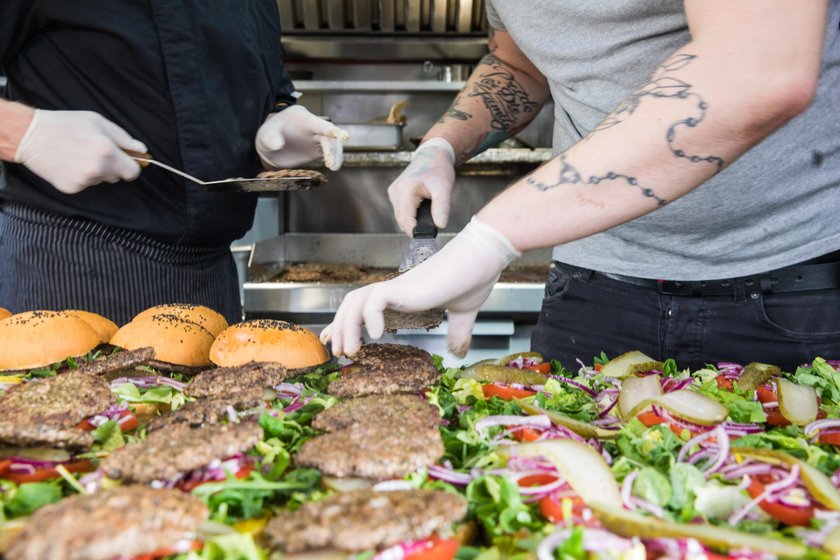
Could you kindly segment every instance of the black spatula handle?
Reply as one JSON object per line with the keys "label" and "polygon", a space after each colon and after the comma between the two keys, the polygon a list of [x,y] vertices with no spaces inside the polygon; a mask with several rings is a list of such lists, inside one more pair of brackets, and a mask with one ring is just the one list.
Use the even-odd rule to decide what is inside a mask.
{"label": "black spatula handle", "polygon": [[431,199],[423,199],[417,211],[417,224],[414,228],[412,233],[414,239],[433,239],[437,237],[438,230],[433,221],[431,211]]}

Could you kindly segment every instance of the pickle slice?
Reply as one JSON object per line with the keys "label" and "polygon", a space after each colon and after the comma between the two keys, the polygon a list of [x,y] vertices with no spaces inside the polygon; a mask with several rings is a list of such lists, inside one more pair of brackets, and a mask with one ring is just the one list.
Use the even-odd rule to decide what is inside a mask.
{"label": "pickle slice", "polygon": [[495,365],[503,366],[507,366],[511,362],[519,358],[527,359],[533,361],[538,364],[543,362],[544,360],[543,356],[537,352],[532,352],[523,352],[511,354],[503,357],[495,362]]}
{"label": "pickle slice", "polygon": [[619,430],[607,430],[585,422],[580,421],[557,412],[546,410],[534,404],[518,400],[517,402],[524,412],[530,415],[547,415],[553,424],[566,428],[584,438],[611,439],[616,439],[619,435]]}
{"label": "pickle slice", "polygon": [[629,377],[624,380],[618,397],[618,403],[617,405],[622,417],[628,418],[630,413],[642,402],[656,400],[662,395],[662,391],[659,374],[642,377]]}
{"label": "pickle slice", "polygon": [[587,504],[604,527],[613,532],[625,537],[656,538],[693,538],[710,547],[725,550],[747,548],[754,551],[765,552],[785,558],[802,558],[807,552],[806,547],[789,540],[778,539],[763,535],[756,535],[714,525],[678,523],[644,516],[604,502],[593,502]]}
{"label": "pickle slice", "polygon": [[639,351],[630,351],[608,361],[601,369],[601,373],[606,376],[621,379],[642,372],[653,370],[661,370],[665,365],[661,362],[653,359]]}
{"label": "pickle slice", "polygon": [[819,409],[816,392],[813,387],[805,385],[799,385],[780,377],[776,381],[779,406],[780,411],[785,418],[795,425],[804,426],[811,423],[816,419]]}
{"label": "pickle slice", "polygon": [[600,454],[588,445],[569,439],[555,439],[515,445],[505,451],[510,455],[522,457],[543,457],[553,465],[585,503],[599,502],[610,508],[619,509],[623,507],[618,485],[610,468]]}
{"label": "pickle slice", "polygon": [[519,384],[528,386],[533,385],[541,385],[545,383],[548,378],[544,375],[538,372],[524,369],[504,367],[504,366],[485,364],[481,364],[468,368],[460,373],[461,377],[473,379],[483,382],[510,384]]}
{"label": "pickle slice", "polygon": [[756,362],[753,362],[746,365],[743,371],[736,382],[739,389],[751,391],[764,384],[772,377],[780,375],[781,371],[779,367],[774,365]]}
{"label": "pickle slice", "polygon": [[714,399],[696,391],[683,389],[664,394],[657,398],[641,402],[630,412],[629,417],[633,417],[652,405],[658,405],[679,418],[693,424],[712,426],[722,422],[728,417],[728,411],[724,406]]}

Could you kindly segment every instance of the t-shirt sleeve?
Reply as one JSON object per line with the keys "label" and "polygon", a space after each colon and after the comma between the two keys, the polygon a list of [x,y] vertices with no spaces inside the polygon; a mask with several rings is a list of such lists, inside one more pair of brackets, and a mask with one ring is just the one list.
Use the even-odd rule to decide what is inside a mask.
{"label": "t-shirt sleeve", "polygon": [[499,16],[493,4],[492,0],[486,0],[485,4],[486,8],[486,13],[488,21],[489,26],[494,29],[501,31],[507,31]]}
{"label": "t-shirt sleeve", "polygon": [[35,17],[35,10],[33,6],[37,3],[30,0],[0,0],[0,74],[5,74],[4,69],[14,57],[36,28]]}

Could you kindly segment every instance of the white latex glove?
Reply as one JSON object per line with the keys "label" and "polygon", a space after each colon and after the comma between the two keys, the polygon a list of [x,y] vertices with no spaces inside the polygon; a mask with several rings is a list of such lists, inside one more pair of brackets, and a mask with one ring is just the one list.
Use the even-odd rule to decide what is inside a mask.
{"label": "white latex glove", "polygon": [[431,199],[432,203],[431,211],[433,220],[436,226],[441,229],[446,227],[450,212],[452,191],[455,183],[455,175],[454,164],[456,159],[454,149],[444,138],[433,138],[420,145],[413,155],[411,163],[388,188],[388,196],[391,202],[397,222],[401,230],[410,236],[416,224],[417,210],[423,199]]}
{"label": "white latex glove", "polygon": [[321,335],[322,343],[332,342],[332,350],[335,355],[351,356],[359,350],[361,342],[361,325],[365,325],[370,339],[379,339],[384,331],[383,311],[387,308],[405,312],[414,312],[444,307],[448,312],[448,346],[453,353],[462,357],[466,354],[471,338],[473,325],[480,307],[488,297],[501,272],[511,261],[520,256],[519,252],[502,233],[473,217],[472,221],[434,256],[398,277],[366,286],[347,294],[339,307],[333,322],[325,328]]}
{"label": "white latex glove", "polygon": [[301,105],[294,105],[278,113],[270,115],[259,129],[256,138],[256,148],[264,164],[271,168],[291,168],[322,157],[327,168],[333,171],[339,170],[343,162],[343,142],[350,138],[348,133],[325,120],[314,115]]}
{"label": "white latex glove", "polygon": [[147,147],[141,142],[132,138],[130,134],[98,113],[86,111],[60,111],[36,110],[32,120],[16,151],[14,161],[23,165],[65,194],[76,194],[90,186],[104,182],[115,183],[121,180],[128,181],[136,179],[141,170],[139,164],[125,153],[123,149],[146,153]]}

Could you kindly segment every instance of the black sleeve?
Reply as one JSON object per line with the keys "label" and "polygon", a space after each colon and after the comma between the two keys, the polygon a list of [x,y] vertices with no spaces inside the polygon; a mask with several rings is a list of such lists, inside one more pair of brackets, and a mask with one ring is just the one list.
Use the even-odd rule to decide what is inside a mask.
{"label": "black sleeve", "polygon": [[278,74],[277,82],[277,94],[275,100],[275,105],[271,112],[278,112],[297,103],[297,93],[290,77],[284,65],[283,64],[281,70]]}
{"label": "black sleeve", "polygon": [[15,56],[18,51],[34,32],[37,28],[36,15],[37,0],[0,0],[0,74],[5,74],[4,69]]}

